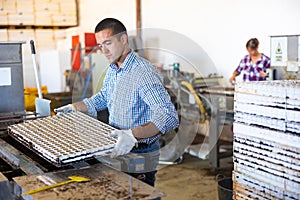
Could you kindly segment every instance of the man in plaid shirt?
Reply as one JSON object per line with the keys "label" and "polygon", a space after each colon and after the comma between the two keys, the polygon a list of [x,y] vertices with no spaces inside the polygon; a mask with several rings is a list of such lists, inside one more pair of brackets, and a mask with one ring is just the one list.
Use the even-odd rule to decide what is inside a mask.
{"label": "man in plaid shirt", "polygon": [[[104,80],[104,85],[100,92],[89,98],[84,99],[82,102],[77,102],[57,109],[56,112],[61,112],[65,113],[75,110],[88,113],[96,117],[98,111],[108,108],[109,114],[109,124],[120,130],[111,133],[111,137],[119,137],[111,156],[115,157],[126,154],[130,152],[141,153],[158,152],[159,148],[159,136],[170,130],[177,128],[179,124],[178,116],[175,108],[170,99],[170,97],[163,85],[157,70],[150,62],[134,54],[133,50],[130,49],[128,42],[128,36],[125,26],[118,20],[111,18],[107,18],[98,23],[95,29],[96,40],[101,51],[106,57],[111,64],[110,64]],[[150,159],[152,163],[149,172],[137,173],[130,173],[130,174],[147,183],[154,186],[156,170],[155,168],[158,161],[158,155],[156,154]]]}
{"label": "man in plaid shirt", "polygon": [[266,80],[266,69],[270,68],[270,58],[263,54],[258,51],[259,42],[256,38],[252,38],[247,42],[246,46],[247,50],[249,53],[249,55],[246,55],[240,62],[239,66],[237,67],[229,81],[232,83],[235,82],[235,77],[239,75],[242,71],[243,73],[243,81],[261,81]]}

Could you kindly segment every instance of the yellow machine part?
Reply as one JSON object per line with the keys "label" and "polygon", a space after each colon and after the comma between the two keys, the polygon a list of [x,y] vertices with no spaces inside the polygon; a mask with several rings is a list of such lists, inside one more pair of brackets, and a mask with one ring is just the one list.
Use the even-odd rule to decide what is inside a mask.
{"label": "yellow machine part", "polygon": [[[24,90],[24,97],[25,107],[26,111],[35,111],[35,98],[39,97],[38,96],[38,92],[37,88],[33,88],[25,87]],[[42,86],[42,93],[43,95],[48,93],[47,86]]]}
{"label": "yellow machine part", "polygon": [[200,121],[200,123],[205,123],[206,119],[206,113],[205,109],[201,100],[195,91],[192,85],[189,83],[185,81],[181,82],[181,85],[185,86],[193,95],[199,107],[200,111],[200,112],[203,117]]}

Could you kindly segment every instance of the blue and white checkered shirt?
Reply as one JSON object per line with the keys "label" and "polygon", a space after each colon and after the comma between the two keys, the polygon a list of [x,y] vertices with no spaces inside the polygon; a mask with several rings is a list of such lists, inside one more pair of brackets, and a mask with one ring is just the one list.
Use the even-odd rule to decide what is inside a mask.
{"label": "blue and white checkered shirt", "polygon": [[[109,124],[120,129],[131,129],[145,124],[148,122],[152,122],[159,130],[162,134],[177,127],[179,123],[177,113],[174,106],[171,101],[169,95],[165,89],[160,78],[157,69],[148,61],[135,55],[132,50],[118,69],[117,64],[110,64],[110,66],[105,77],[103,87],[100,92],[89,98],[84,99],[83,101],[87,106],[89,114],[95,116],[97,115],[97,111],[104,110],[107,106],[109,113]],[[159,139],[159,134],[153,137],[139,140],[139,143],[151,143]]]}

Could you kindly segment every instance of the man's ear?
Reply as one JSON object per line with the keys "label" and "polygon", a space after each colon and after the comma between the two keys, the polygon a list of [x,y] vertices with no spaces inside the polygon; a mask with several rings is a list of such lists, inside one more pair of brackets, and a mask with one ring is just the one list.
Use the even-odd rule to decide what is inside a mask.
{"label": "man's ear", "polygon": [[123,45],[124,44],[125,45],[128,41],[128,36],[125,34],[124,33],[121,37],[121,41]]}

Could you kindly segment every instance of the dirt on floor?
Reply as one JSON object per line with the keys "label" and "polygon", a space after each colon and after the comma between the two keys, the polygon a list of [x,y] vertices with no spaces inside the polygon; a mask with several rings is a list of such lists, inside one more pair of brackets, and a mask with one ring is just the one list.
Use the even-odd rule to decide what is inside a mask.
{"label": "dirt on floor", "polygon": [[[185,154],[184,158],[182,163],[178,165],[171,165],[163,167],[158,170],[156,184],[156,188],[166,193],[167,193],[167,197],[161,199],[166,200],[199,200],[203,199],[208,200],[214,200],[218,199],[218,185],[216,180],[216,176],[219,172],[217,172],[209,167],[209,162],[206,160],[202,160],[198,158],[190,156]],[[226,176],[230,176],[231,171],[229,170],[221,173]]]}

